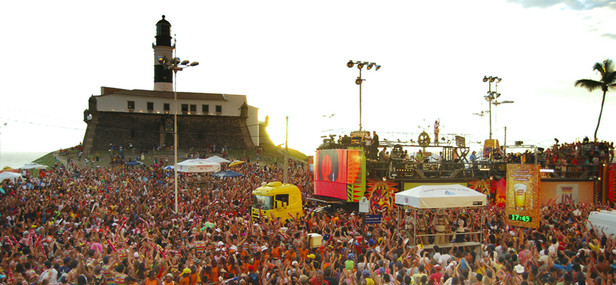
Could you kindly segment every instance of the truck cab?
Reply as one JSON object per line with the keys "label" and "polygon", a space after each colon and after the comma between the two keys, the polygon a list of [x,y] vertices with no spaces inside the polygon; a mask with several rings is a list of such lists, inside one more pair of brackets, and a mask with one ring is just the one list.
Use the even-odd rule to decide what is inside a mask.
{"label": "truck cab", "polygon": [[253,219],[266,218],[264,219],[278,218],[284,223],[286,220],[294,218],[298,219],[303,216],[303,204],[301,192],[298,187],[292,184],[284,184],[278,181],[268,183],[252,191],[253,199],[253,205],[251,211],[251,216]]}

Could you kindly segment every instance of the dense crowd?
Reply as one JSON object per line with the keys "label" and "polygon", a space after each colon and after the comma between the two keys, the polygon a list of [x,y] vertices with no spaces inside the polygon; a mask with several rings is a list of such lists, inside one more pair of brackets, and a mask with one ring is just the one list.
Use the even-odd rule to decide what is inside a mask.
{"label": "dense crowd", "polygon": [[[0,284],[357,284],[615,284],[616,250],[614,237],[587,227],[586,218],[597,205],[552,204],[543,209],[540,229],[510,228],[505,224],[503,209],[491,206],[486,209],[455,209],[439,213],[430,211],[420,212],[418,218],[401,208],[390,209],[379,224],[365,226],[357,213],[319,211],[315,205],[305,200],[304,217],[285,221],[251,220],[252,190],[267,182],[281,180],[283,171],[280,166],[252,161],[233,167],[243,177],[219,179],[207,174],[184,174],[180,177],[179,214],[174,211],[173,173],[158,167],[137,167],[85,168],[75,164],[46,171],[43,177],[30,177],[14,182],[5,179],[2,186],[5,194],[0,194],[1,249]],[[413,244],[418,227],[425,223],[427,232],[434,232],[432,218],[444,214],[448,232],[481,232],[481,235],[463,236],[461,241],[476,241],[482,248],[459,247],[424,249],[422,244]],[[290,181],[301,189],[305,199],[310,196],[313,188],[312,173],[305,165],[296,164],[289,170]],[[322,246],[310,247],[308,233],[319,233],[323,238]],[[419,238],[420,243],[429,244],[436,240]],[[479,218],[483,212],[486,221]]]}

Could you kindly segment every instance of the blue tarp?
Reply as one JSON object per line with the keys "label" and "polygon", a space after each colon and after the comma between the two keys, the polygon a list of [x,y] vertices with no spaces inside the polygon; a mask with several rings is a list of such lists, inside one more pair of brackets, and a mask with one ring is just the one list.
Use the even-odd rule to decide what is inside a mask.
{"label": "blue tarp", "polygon": [[230,170],[226,170],[224,171],[223,171],[213,174],[213,176],[218,177],[234,177],[243,176],[243,174]]}

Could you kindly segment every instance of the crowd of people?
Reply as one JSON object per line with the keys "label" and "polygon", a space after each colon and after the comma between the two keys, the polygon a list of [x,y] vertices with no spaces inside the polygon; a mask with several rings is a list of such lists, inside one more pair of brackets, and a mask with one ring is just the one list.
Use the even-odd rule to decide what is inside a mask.
{"label": "crowd of people", "polygon": [[[481,210],[488,213],[485,222],[478,218],[480,209],[455,209],[441,213],[453,225],[447,230],[456,231],[462,226],[467,232],[480,232],[484,234],[466,237],[481,244],[481,248],[450,247],[426,249],[422,246],[436,241],[430,238],[415,244],[417,229],[432,232],[430,217],[437,214],[426,210],[415,220],[402,208],[390,209],[376,225],[365,225],[358,213],[318,211],[318,205],[306,201],[312,194],[314,176],[305,164],[294,164],[289,173],[289,180],[301,189],[305,199],[304,217],[297,219],[251,220],[252,191],[264,182],[281,181],[283,173],[282,166],[252,161],[233,167],[243,177],[219,179],[206,174],[184,174],[180,177],[179,210],[175,211],[173,172],[164,169],[163,165],[133,168],[119,165],[107,168],[89,168],[71,164],[46,171],[44,177],[29,176],[19,181],[3,181],[0,208],[1,241],[0,284],[369,284],[615,284],[616,248],[614,236],[588,227],[586,217],[597,205],[551,204],[543,210],[539,229],[513,228],[506,225],[503,209],[493,206]],[[309,232],[322,235],[322,245],[310,246]]]}

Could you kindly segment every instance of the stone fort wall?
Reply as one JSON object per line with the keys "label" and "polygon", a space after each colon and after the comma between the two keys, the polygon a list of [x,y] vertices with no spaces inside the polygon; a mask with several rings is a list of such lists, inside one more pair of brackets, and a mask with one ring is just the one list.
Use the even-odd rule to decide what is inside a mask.
{"label": "stone fort wall", "polygon": [[[111,143],[116,146],[121,145],[125,147],[130,144],[137,149],[146,149],[166,145],[173,145],[173,115],[165,114],[131,113],[88,111],[84,121],[88,124],[84,138],[84,153],[90,153],[94,151],[108,150]],[[218,147],[226,146],[236,149],[247,149],[255,147],[249,132],[245,117],[229,116],[222,116],[184,115],[178,114],[178,139],[179,149],[187,149],[192,147],[202,149],[214,144]]]}

